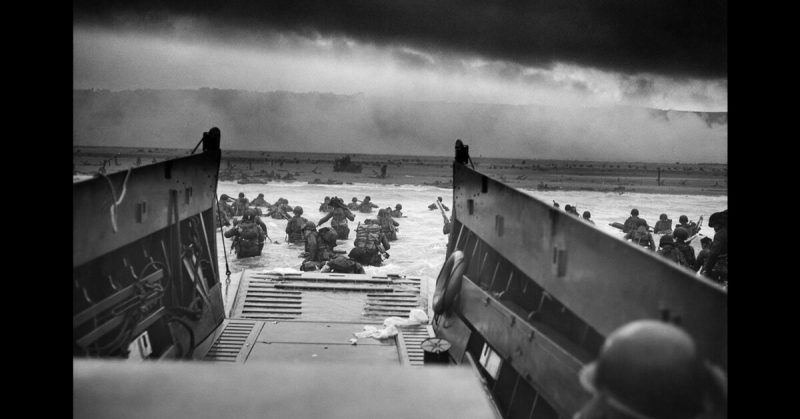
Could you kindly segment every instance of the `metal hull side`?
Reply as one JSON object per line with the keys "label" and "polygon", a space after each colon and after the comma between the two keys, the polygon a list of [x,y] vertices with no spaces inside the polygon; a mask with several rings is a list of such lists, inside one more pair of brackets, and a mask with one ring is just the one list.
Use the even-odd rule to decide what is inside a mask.
{"label": "metal hull side", "polygon": [[209,362],[164,362],[143,364],[89,360],[76,360],[73,364],[73,418],[118,418],[122,419],[167,417],[177,419],[216,418],[340,418],[344,419],[371,418],[495,418],[495,413],[478,380],[469,368],[404,368],[398,365],[375,368],[358,364],[305,362],[299,363],[266,361],[257,363],[237,364]]}
{"label": "metal hull side", "polygon": [[[464,253],[466,268],[452,306],[433,318],[436,334],[452,342],[451,356],[456,363],[474,360],[504,418],[569,418],[589,400],[589,394],[579,385],[578,374],[581,367],[596,357],[607,335],[622,324],[645,318],[659,319],[680,324],[695,340],[702,356],[727,369],[727,291],[669,261],[605,233],[579,219],[456,162],[454,168],[453,220],[448,247],[448,257],[457,249]],[[483,365],[489,350],[499,356],[500,364]]]}
{"label": "metal hull side", "polygon": [[[112,173],[106,178],[100,177],[73,184],[73,269],[91,260],[162,229],[174,222],[172,213],[171,194],[177,194],[177,203],[178,218],[182,220],[212,208],[216,192],[221,151],[214,150],[131,169],[129,177],[127,172]],[[120,199],[124,186],[125,194],[114,210],[117,231],[113,231],[111,210],[115,199]],[[214,235],[213,225],[207,226],[207,234]],[[109,181],[113,186],[113,194]]]}
{"label": "metal hull side", "polygon": [[167,358],[189,358],[197,345],[213,332],[225,317],[217,264],[214,222],[216,211],[215,199],[221,153],[218,149],[108,175],[73,184],[73,356],[162,359]]}
{"label": "metal hull side", "polygon": [[727,292],[709,281],[696,277],[688,270],[646,251],[609,235],[543,202],[487,177],[463,165],[454,164],[454,203],[456,218],[485,244],[498,252],[551,296],[604,336],[623,324],[636,319],[649,318],[670,320],[680,324],[696,341],[702,354],[727,369]]}

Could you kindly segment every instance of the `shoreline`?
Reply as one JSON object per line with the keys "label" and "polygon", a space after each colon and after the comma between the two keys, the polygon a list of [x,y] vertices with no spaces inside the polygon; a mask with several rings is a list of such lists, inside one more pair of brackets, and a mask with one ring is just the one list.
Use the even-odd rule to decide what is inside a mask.
{"label": "shoreline", "polygon": [[[584,191],[610,193],[639,193],[673,195],[727,196],[727,165],[705,164],[656,164],[650,163],[549,161],[473,158],[476,170],[518,189],[549,191]],[[232,181],[244,184],[264,184],[287,181],[337,185],[360,184],[431,186],[452,189],[452,158],[424,156],[394,160],[392,156],[366,155],[354,155],[353,161],[361,165],[361,172],[333,171],[335,156],[303,153],[283,153],[277,157],[255,151],[248,153],[223,153],[219,176],[220,181]],[[130,167],[149,164],[176,156],[185,155],[186,151],[153,154],[149,151],[133,152],[129,149],[106,148],[101,152],[73,152],[73,175],[92,175],[102,168],[108,173],[126,170]],[[386,177],[379,176],[385,166]]]}

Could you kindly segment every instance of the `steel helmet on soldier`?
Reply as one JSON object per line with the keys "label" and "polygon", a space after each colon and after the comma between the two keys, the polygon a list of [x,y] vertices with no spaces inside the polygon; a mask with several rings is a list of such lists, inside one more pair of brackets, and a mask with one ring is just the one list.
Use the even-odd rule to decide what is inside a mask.
{"label": "steel helmet on soldier", "polygon": [[665,235],[661,237],[659,241],[659,245],[662,246],[666,244],[674,244],[674,241],[672,236],[668,235]]}
{"label": "steel helmet on soldier", "polygon": [[716,227],[721,227],[727,224],[727,210],[723,211],[714,213],[709,217],[708,226],[713,228]]}
{"label": "steel helmet on soldier", "polygon": [[606,340],[596,361],[584,366],[580,373],[580,381],[584,388],[596,395],[603,395],[611,408],[636,418],[668,419],[681,419],[694,418],[707,407],[703,404],[714,391],[711,371],[699,357],[694,343],[690,336],[680,329],[667,323],[651,320],[641,320],[629,323],[612,332]]}
{"label": "steel helmet on soldier", "polygon": [[316,225],[313,221],[309,221],[305,223],[303,227],[303,230],[314,230],[316,229]]}
{"label": "steel helmet on soldier", "polygon": [[638,216],[639,214],[639,213],[638,209],[635,209],[635,208],[631,210],[630,214],[633,216]]}
{"label": "steel helmet on soldier", "polygon": [[674,231],[672,236],[676,239],[680,239],[680,240],[684,241],[689,238],[689,234],[688,232],[685,228],[681,227],[677,227]]}
{"label": "steel helmet on soldier", "polygon": [[662,220],[667,220],[668,218],[667,214],[663,213],[661,215],[660,213],[659,219]]}
{"label": "steel helmet on soldier", "polygon": [[685,215],[681,215],[679,218],[679,222],[683,224],[688,223],[688,217]]}
{"label": "steel helmet on soldier", "polygon": [[303,214],[303,209],[301,206],[297,206],[293,208],[293,212],[294,214],[299,215]]}
{"label": "steel helmet on soldier", "polygon": [[248,209],[244,211],[242,219],[244,220],[251,221],[255,219],[256,213],[255,211],[251,209]]}
{"label": "steel helmet on soldier", "polygon": [[396,205],[396,210],[398,210],[402,209],[402,205],[399,203],[397,204]]}

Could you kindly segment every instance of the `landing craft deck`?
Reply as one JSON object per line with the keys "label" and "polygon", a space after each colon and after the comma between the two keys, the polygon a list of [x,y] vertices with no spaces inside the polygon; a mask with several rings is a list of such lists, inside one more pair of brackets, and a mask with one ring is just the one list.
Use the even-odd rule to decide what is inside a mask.
{"label": "landing craft deck", "polygon": [[[329,362],[356,362],[360,364],[417,365],[420,353],[419,342],[420,331],[419,327],[399,328],[401,336],[380,340],[361,338],[353,346],[354,333],[363,331],[366,325],[381,329],[385,318],[393,316],[407,318],[412,309],[425,309],[427,303],[419,297],[419,278],[389,275],[345,274],[312,272],[292,273],[258,272],[245,270],[236,293],[228,321],[215,334],[200,345],[202,350],[195,354],[196,358],[239,362],[269,360]],[[320,292],[344,294],[335,311],[329,308],[330,301]],[[423,327],[422,331],[428,336],[433,336],[432,329]],[[403,333],[409,333],[408,339],[403,339]]]}

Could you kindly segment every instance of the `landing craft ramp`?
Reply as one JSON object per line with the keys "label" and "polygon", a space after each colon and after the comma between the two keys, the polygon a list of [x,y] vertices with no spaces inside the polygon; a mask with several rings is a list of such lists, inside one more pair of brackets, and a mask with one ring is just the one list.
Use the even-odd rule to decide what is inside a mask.
{"label": "landing craft ramp", "polygon": [[244,270],[228,318],[215,333],[199,345],[195,355],[197,359],[238,363],[268,361],[329,363],[349,362],[361,365],[393,365],[422,366],[423,354],[419,345],[424,339],[434,335],[430,325],[421,325],[398,328],[398,336],[386,339],[360,338],[354,346],[349,339],[355,338],[354,333],[363,331],[365,326],[383,328],[383,320],[388,317],[408,317],[412,309],[426,310],[427,303],[420,294],[420,279],[395,275],[344,274],[311,272],[297,273],[260,272]]}

